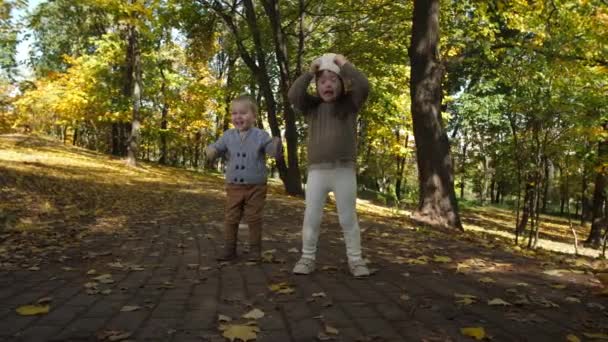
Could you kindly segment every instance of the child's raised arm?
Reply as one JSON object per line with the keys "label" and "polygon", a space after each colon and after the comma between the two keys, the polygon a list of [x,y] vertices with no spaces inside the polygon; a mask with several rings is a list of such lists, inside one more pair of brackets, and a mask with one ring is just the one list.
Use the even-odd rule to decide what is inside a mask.
{"label": "child's raised arm", "polygon": [[313,106],[318,102],[316,97],[310,95],[307,91],[309,85],[320,65],[320,60],[315,60],[311,65],[309,72],[305,72],[296,79],[289,90],[288,95],[289,100],[294,106],[297,109],[305,114],[309,108]]}
{"label": "child's raised arm", "polygon": [[369,82],[366,76],[356,68],[341,55],[337,55],[335,61],[341,68],[341,73],[344,83],[349,85],[351,91],[347,94],[349,95],[352,103],[355,107],[357,111],[361,109],[369,93]]}

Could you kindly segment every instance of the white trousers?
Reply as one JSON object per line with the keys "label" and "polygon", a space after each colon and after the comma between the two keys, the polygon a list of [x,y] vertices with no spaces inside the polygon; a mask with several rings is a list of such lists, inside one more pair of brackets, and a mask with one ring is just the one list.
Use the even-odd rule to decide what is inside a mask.
{"label": "white trousers", "polygon": [[353,168],[335,168],[333,169],[312,169],[308,171],[306,193],[306,205],[302,235],[303,245],[302,256],[308,258],[315,259],[323,210],[328,193],[332,191],[335,196],[340,224],[343,232],[347,256],[350,262],[362,259],[360,229],[356,213],[356,194],[357,190],[356,173]]}

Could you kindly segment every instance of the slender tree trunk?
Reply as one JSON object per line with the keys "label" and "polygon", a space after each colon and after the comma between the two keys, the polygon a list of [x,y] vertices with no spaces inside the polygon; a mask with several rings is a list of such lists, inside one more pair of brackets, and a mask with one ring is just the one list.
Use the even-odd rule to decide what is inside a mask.
{"label": "slender tree trunk", "polygon": [[[595,178],[595,186],[593,195],[592,214],[592,224],[590,233],[585,242],[585,243],[595,247],[600,247],[602,240],[602,231],[606,229],[607,223],[604,214],[604,203],[606,200],[606,187],[608,183],[607,173],[608,169],[607,165],[608,159],[608,139],[604,139],[598,143],[598,159]],[[608,121],[603,126],[604,132],[608,131]]]}
{"label": "slender tree trunk", "polygon": [[[133,106],[131,130],[128,140],[128,149],[127,164],[135,167],[138,155],[140,134],[140,115],[141,93],[141,86],[142,82],[140,53],[138,32],[136,26],[132,25],[130,26],[129,43],[129,48],[132,59],[133,81],[132,102]],[[132,0],[133,3],[138,0]]]}
{"label": "slender tree trunk", "polygon": [[534,188],[532,180],[528,179],[526,182],[526,186],[525,191],[523,202],[523,207],[520,220],[517,225],[516,230],[516,245],[518,242],[518,237],[524,233],[528,222],[529,216],[531,215],[533,204]]}
{"label": "slender tree trunk", "polygon": [[280,13],[278,0],[263,0],[262,2],[271,25],[275,49],[275,53],[279,68],[280,77],[279,82],[283,105],[284,112],[285,132],[285,137],[287,144],[287,173],[285,176],[285,186],[289,194],[303,194],[300,179],[300,174],[297,151],[297,130],[295,122],[295,113],[288,99],[288,93],[291,83],[290,70],[288,64],[287,46],[284,34],[282,30]]}
{"label": "slender tree trunk", "polygon": [[447,135],[443,126],[441,115],[442,81],[444,70],[438,59],[439,25],[439,0],[415,0],[411,44],[409,51],[411,66],[411,73],[410,86],[412,99],[411,106],[419,175],[419,204],[413,218],[429,224],[448,227],[463,230],[453,184],[453,171]]}
{"label": "slender tree trunk", "polygon": [[76,146],[78,141],[79,135],[79,130],[78,126],[75,126],[74,129],[74,131],[72,139],[72,145],[75,146]]}
{"label": "slender tree trunk", "polygon": [[160,133],[160,156],[158,162],[162,165],[166,165],[167,161],[167,129],[168,123],[167,118],[169,107],[166,90],[166,79],[164,73],[164,68],[161,64],[160,69],[160,73],[162,80],[161,86],[161,90],[163,105],[161,112]]}
{"label": "slender tree trunk", "polygon": [[550,180],[550,171],[548,158],[545,156],[543,157],[544,175],[543,190],[542,205],[541,212],[546,214],[547,210],[547,206],[549,194]]}
{"label": "slender tree trunk", "polygon": [[588,211],[588,202],[586,194],[587,192],[588,184],[587,171],[585,165],[585,163],[583,163],[583,170],[581,190],[581,210],[580,225],[583,226],[585,222],[588,215],[587,213]]}
{"label": "slender tree trunk", "polygon": [[490,194],[490,203],[495,203],[494,200],[495,196],[494,194],[496,190],[496,183],[495,176],[493,173],[491,177]]}
{"label": "slender tree trunk", "polygon": [[198,130],[195,135],[195,142],[194,151],[193,166],[194,168],[198,168],[199,164],[200,152],[200,147],[201,143],[202,135],[200,130]]}
{"label": "slender tree trunk", "polygon": [[[466,177],[466,160],[468,144],[468,140],[463,143],[462,155],[460,163],[460,174],[461,180],[459,185],[460,189],[460,199],[463,200],[464,198],[465,189]],[[465,133],[464,138],[466,141],[466,135]]]}
{"label": "slender tree trunk", "polygon": [[[402,186],[404,175],[405,166],[407,163],[407,158],[405,155],[404,157],[398,159],[397,173],[398,171],[397,178],[395,188],[396,197],[400,202],[402,198],[401,195],[403,184]],[[409,143],[409,134],[406,133],[405,138],[404,148],[407,150]]]}

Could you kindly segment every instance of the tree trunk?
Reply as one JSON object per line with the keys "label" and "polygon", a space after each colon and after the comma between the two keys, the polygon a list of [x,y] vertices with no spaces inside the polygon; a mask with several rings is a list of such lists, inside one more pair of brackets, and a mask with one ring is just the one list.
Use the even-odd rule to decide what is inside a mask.
{"label": "tree trunk", "polygon": [[[403,184],[402,186],[403,181],[405,166],[407,162],[407,157],[405,156],[403,157],[398,159],[397,171],[398,173],[397,175],[397,179],[395,185],[395,193],[396,197],[400,202],[402,199],[401,191]],[[409,143],[409,134],[407,133],[406,132],[404,148],[407,150]]]}
{"label": "tree trunk", "polygon": [[495,200],[495,194],[494,196],[496,189],[496,181],[495,176],[493,173],[491,177],[490,194],[490,203],[495,203],[494,198]]}
{"label": "tree trunk", "polygon": [[583,163],[583,170],[581,190],[581,210],[580,225],[583,226],[585,222],[588,215],[588,213],[587,215],[589,205],[588,204],[587,196],[586,196],[588,185],[587,171],[585,163]]}
{"label": "tree trunk", "polygon": [[[284,33],[282,31],[280,12],[277,0],[264,0],[262,2],[271,25],[273,36],[276,57],[279,68],[279,84],[283,102],[285,129],[285,137],[287,145],[287,171],[284,182],[287,192],[291,194],[303,194],[301,182],[300,181],[301,177],[299,167],[297,149],[297,130],[295,120],[295,113],[288,99],[288,93],[291,83],[290,71],[288,64],[287,46]],[[247,0],[246,3],[251,0]]]}
{"label": "tree trunk", "polygon": [[516,245],[518,242],[518,237],[524,233],[531,213],[532,213],[533,204],[534,188],[532,179],[527,179],[526,184],[524,197],[523,202],[524,207],[523,207],[520,221],[518,221],[516,228]]}
{"label": "tree trunk", "polygon": [[[592,212],[592,224],[590,233],[585,243],[597,248],[601,245],[602,235],[602,231],[606,229],[607,223],[604,214],[604,203],[606,200],[606,195],[605,191],[608,181],[606,174],[608,170],[606,166],[608,159],[608,139],[604,139],[598,143],[597,168],[596,166],[595,186],[593,195]],[[604,132],[608,131],[608,122],[603,125]]]}
{"label": "tree trunk", "polygon": [[161,92],[163,100],[163,106],[161,112],[160,135],[160,156],[158,162],[162,165],[166,165],[167,161],[167,127],[168,123],[167,118],[169,107],[167,99],[166,90],[166,79],[164,73],[163,67],[161,64],[160,71],[162,81],[161,88]]}
{"label": "tree trunk", "polygon": [[544,170],[544,179],[543,190],[542,205],[541,212],[546,214],[547,210],[547,206],[549,194],[550,181],[549,176],[550,178],[550,172],[548,159],[545,155],[543,158]]}
{"label": "tree trunk", "polygon": [[[466,175],[466,158],[468,143],[469,142],[465,141],[463,145],[462,155],[460,165],[460,174],[461,180],[459,185],[460,189],[460,199],[463,200],[464,198],[465,189]],[[463,137],[466,139],[466,135]]]}
{"label": "tree trunk", "polygon": [[193,161],[193,166],[196,170],[197,169],[199,165],[200,153],[200,147],[201,143],[202,135],[200,130],[198,130],[195,135],[195,141]]}
{"label": "tree trunk", "polygon": [[[136,162],[138,154],[140,133],[140,115],[141,93],[141,59],[138,38],[139,40],[138,33],[136,26],[130,24],[129,33],[129,53],[132,58],[129,62],[132,63],[132,68],[133,74],[132,78],[133,84],[132,97],[132,102],[133,108],[131,130],[127,146],[127,164],[131,166],[136,166]],[[133,2],[138,0],[131,0]]]}
{"label": "tree trunk", "polygon": [[441,118],[442,79],[444,70],[438,59],[437,45],[439,40],[439,0],[414,0],[414,10],[411,45],[409,51],[411,66],[410,90],[412,99],[411,104],[419,177],[419,205],[412,218],[428,224],[463,230],[453,184],[453,172],[448,140]]}

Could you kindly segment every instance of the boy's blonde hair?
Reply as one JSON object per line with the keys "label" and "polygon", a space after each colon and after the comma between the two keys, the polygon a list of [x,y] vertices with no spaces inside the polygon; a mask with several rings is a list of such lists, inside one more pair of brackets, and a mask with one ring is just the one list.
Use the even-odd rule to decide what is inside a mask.
{"label": "boy's blonde hair", "polygon": [[239,102],[245,103],[247,104],[254,115],[255,116],[257,116],[258,112],[258,107],[256,102],[251,96],[244,94],[238,96],[231,101],[232,104]]}

